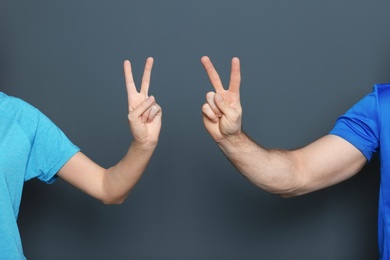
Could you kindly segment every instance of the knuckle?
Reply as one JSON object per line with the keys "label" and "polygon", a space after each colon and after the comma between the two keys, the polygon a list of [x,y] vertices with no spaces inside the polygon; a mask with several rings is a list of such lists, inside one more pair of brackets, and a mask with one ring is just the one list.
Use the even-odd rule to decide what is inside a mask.
{"label": "knuckle", "polygon": [[209,100],[213,100],[214,96],[215,96],[215,92],[211,92],[213,91],[209,92],[206,94],[206,99]]}
{"label": "knuckle", "polygon": [[204,112],[208,112],[206,111],[210,110],[210,107],[208,103],[206,103],[202,105],[202,111]]}
{"label": "knuckle", "polygon": [[135,113],[129,113],[128,116],[129,121],[135,121],[137,119],[135,115],[133,114]]}

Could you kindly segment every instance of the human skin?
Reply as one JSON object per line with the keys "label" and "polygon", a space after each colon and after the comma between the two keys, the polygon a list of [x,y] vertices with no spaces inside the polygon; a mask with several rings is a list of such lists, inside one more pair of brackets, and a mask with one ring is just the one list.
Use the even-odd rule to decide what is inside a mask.
{"label": "human skin", "polygon": [[326,135],[300,149],[293,150],[271,149],[263,147],[250,138],[242,129],[242,110],[240,98],[240,85],[241,81],[240,62],[238,58],[233,58],[231,64],[231,70],[229,88],[225,89],[218,74],[209,57],[203,56],[201,61],[209,78],[214,90],[206,94],[206,101],[202,107],[203,122],[206,129],[222,151],[242,175],[259,188],[284,197],[291,197],[307,193],[327,187],[343,181],[358,173],[367,161],[363,154],[354,146],[345,140],[335,135]]}
{"label": "human skin", "polygon": [[102,167],[94,162],[81,152],[76,153],[60,170],[57,175],[82,191],[106,204],[119,204],[123,202],[141,177],[147,166],[157,145],[161,128],[162,118],[162,111],[160,107],[153,96],[148,96],[151,74],[154,60],[151,58],[147,58],[141,85],[139,93],[134,83],[130,61],[126,60],[124,63],[124,70],[128,101],[128,119],[133,139],[125,156],[115,165],[107,169]]}

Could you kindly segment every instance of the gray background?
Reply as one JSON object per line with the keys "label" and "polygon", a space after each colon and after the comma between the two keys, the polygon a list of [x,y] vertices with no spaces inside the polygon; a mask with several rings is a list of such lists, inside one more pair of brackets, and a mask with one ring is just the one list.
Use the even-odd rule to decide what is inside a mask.
{"label": "gray background", "polygon": [[122,65],[124,59],[132,60],[136,82],[140,82],[145,59],[153,55],[155,62],[150,90],[163,109],[163,127],[159,145],[146,173],[122,206],[105,206],[60,180],[50,186],[35,180],[26,183],[19,219],[20,228],[26,256],[30,259],[327,259],[377,259],[377,209],[379,172],[376,158],[358,175],[345,182],[330,188],[292,199],[283,199],[255,188],[234,169],[205,131],[201,119],[201,109],[206,93],[212,89],[200,63],[201,56],[209,55],[226,83],[229,77],[231,57],[239,56],[242,66],[242,97],[244,130],[265,147],[298,148],[329,132],[337,118],[372,89],[373,84],[390,81],[390,39],[388,13],[390,2],[354,0],[344,1],[289,0],[223,1],[115,1],[8,1],[0,0],[0,90],[24,99],[45,113],[91,158],[106,168],[115,164],[124,154],[131,140],[127,119],[127,104]]}

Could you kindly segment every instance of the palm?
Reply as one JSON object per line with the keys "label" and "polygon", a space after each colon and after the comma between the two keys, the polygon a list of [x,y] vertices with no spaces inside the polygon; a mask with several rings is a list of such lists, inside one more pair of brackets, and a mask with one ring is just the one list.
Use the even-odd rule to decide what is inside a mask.
{"label": "palm", "polygon": [[129,115],[128,115],[130,126],[134,139],[142,143],[149,142],[153,143],[157,142],[161,127],[161,115],[162,115],[160,107],[156,104],[154,98],[148,96],[148,91],[150,83],[151,72],[153,64],[153,58],[148,58],[146,62],[140,90],[138,93],[132,75],[131,65],[129,61],[125,61],[124,66],[124,70],[126,82],[126,86],[128,95],[128,103]]}

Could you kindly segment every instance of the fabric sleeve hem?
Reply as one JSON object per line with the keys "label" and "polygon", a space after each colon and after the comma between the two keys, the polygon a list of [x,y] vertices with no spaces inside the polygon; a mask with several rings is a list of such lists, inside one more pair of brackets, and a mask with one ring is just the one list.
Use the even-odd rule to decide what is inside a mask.
{"label": "fabric sleeve hem", "polygon": [[332,130],[329,134],[338,136],[339,137],[345,140],[357,148],[364,156],[367,160],[368,162],[371,160],[372,156],[372,152],[363,144],[357,139],[359,138],[355,138],[351,135],[346,134],[344,131],[342,131]]}
{"label": "fabric sleeve hem", "polygon": [[43,178],[41,179],[40,180],[45,182],[49,184],[51,184],[58,178],[57,173],[76,153],[80,151],[80,150],[81,149],[76,146],[69,151],[63,156],[58,161],[52,169],[46,174],[44,180]]}

